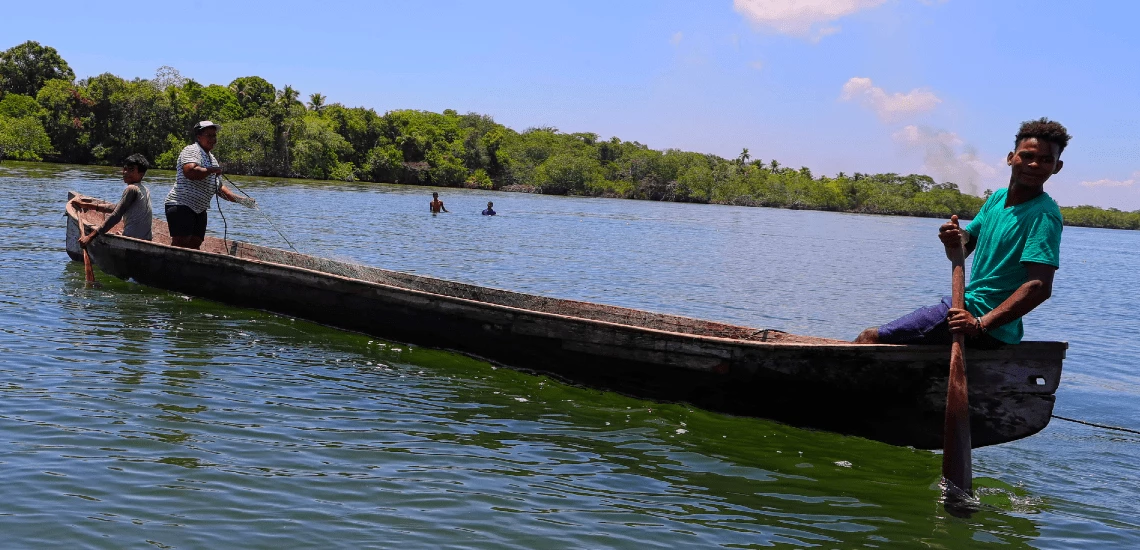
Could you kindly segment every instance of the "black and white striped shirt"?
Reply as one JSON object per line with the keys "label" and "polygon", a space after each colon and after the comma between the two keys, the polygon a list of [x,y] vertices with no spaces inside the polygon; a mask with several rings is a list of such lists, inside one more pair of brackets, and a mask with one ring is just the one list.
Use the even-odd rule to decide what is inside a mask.
{"label": "black and white striped shirt", "polygon": [[203,167],[217,166],[217,161],[214,156],[203,149],[198,143],[186,146],[181,152],[176,163],[176,182],[169,193],[165,200],[166,206],[175,204],[189,207],[197,213],[201,213],[207,210],[213,197],[221,187],[220,176],[211,174],[201,180],[192,180],[183,173],[183,166],[188,163],[195,163]]}

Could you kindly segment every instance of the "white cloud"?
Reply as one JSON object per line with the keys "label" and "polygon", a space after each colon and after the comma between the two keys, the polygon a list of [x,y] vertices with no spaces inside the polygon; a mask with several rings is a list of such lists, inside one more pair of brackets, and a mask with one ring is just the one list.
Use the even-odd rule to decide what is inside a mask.
{"label": "white cloud", "polygon": [[844,84],[840,98],[845,101],[857,100],[862,104],[872,110],[884,121],[897,120],[915,114],[932,110],[943,101],[932,92],[922,89],[915,89],[905,94],[899,93],[889,94],[881,88],[874,86],[871,78],[853,77]]}
{"label": "white cloud", "polygon": [[990,164],[981,159],[974,148],[963,141],[956,133],[911,125],[904,127],[892,135],[893,139],[908,151],[920,152],[923,156],[924,164],[922,169],[937,180],[944,182],[949,181],[957,184],[964,193],[977,194],[981,184],[985,182],[992,182],[1001,187],[999,167],[1004,165],[1004,160]]}
{"label": "white cloud", "polygon": [[838,32],[839,28],[831,26],[820,26],[865,9],[874,8],[886,2],[886,0],[734,0],[734,9],[758,26],[772,29],[778,32],[791,35],[810,37],[817,41],[824,36]]}
{"label": "white cloud", "polygon": [[1133,173],[1129,179],[1125,180],[1116,180],[1104,179],[1093,181],[1084,181],[1080,182],[1080,186],[1091,187],[1131,187],[1137,183],[1140,178],[1140,171],[1138,171]]}
{"label": "white cloud", "polygon": [[819,28],[817,32],[813,34],[811,38],[813,42],[818,42],[824,37],[837,33],[842,29],[837,26],[830,26],[828,27]]}
{"label": "white cloud", "polygon": [[683,32],[678,31],[671,36],[670,41],[671,44],[676,45],[682,41],[683,37]]}

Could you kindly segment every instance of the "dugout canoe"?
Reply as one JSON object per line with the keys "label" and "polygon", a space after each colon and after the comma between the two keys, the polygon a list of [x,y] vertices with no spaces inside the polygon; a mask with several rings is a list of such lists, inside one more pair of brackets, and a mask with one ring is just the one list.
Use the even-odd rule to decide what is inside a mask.
{"label": "dugout canoe", "polygon": [[[456,351],[511,367],[551,375],[570,382],[654,400],[687,403],[713,411],[772,419],[797,426],[866,437],[892,444],[928,449],[941,448],[949,346],[862,345],[631,309],[513,292],[324,259],[238,241],[207,237],[201,251],[171,247],[165,220],[154,219],[153,242],[123,237],[121,225],[96,239],[87,250],[101,272],[147,285],[238,306],[265,310],[393,340]],[[1049,424],[1067,345],[1063,342],[1026,342],[996,350],[967,350],[973,446],[999,444],[1032,435]],[[77,242],[79,219],[92,226],[105,218],[89,206],[108,203],[72,192],[68,194],[66,248],[73,261],[83,259]]]}

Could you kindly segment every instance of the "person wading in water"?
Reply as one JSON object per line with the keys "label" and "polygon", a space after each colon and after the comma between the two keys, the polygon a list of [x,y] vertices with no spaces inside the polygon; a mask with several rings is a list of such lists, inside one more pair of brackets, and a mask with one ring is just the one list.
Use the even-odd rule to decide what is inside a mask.
{"label": "person wading in water", "polygon": [[201,121],[194,127],[195,142],[182,149],[176,164],[176,182],[164,201],[172,246],[195,249],[199,249],[204,240],[207,223],[207,213],[212,198],[216,195],[227,200],[252,208],[256,202],[251,198],[239,197],[221,182],[222,168],[211,152],[217,143],[220,126],[210,121]]}
{"label": "person wading in water", "polygon": [[437,192],[433,192],[432,195],[433,199],[429,205],[431,213],[436,214],[441,212],[447,213],[448,211],[444,206],[443,201],[439,200]]}
{"label": "person wading in water", "polygon": [[970,280],[965,293],[965,309],[952,308],[949,296],[939,304],[922,308],[884,325],[866,329],[855,339],[855,343],[922,344],[950,344],[953,333],[963,333],[967,347],[986,348],[1019,343],[1023,336],[1022,318],[1051,296],[1054,275],[1059,266],[1059,253],[1062,228],[1062,218],[1058,205],[1043,189],[1044,183],[1064,166],[1060,156],[1071,138],[1062,124],[1043,118],[1022,124],[1015,138],[1015,149],[1006,156],[1011,172],[1008,187],[994,192],[968,226],[962,230],[955,215],[939,228],[939,238],[949,252],[965,243],[965,254],[975,253]]}

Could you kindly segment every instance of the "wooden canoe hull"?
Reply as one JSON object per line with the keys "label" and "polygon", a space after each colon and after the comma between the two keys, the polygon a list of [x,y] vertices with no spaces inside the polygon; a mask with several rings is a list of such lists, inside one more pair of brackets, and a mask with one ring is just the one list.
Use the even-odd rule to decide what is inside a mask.
{"label": "wooden canoe hull", "polygon": [[[295,316],[331,326],[425,346],[454,350],[512,367],[550,374],[571,382],[656,400],[686,402],[709,410],[774,419],[794,425],[867,437],[893,444],[935,449],[941,447],[949,350],[940,346],[857,345],[840,341],[803,337],[623,308],[535,296],[325,260],[239,242],[208,238],[203,252],[170,247],[163,221],[155,220],[155,241],[140,241],[111,233],[100,237],[88,249],[95,264],[106,273],[152,286],[231,304]],[[1067,344],[1059,342],[1028,342],[994,351],[969,350],[971,423],[975,448],[1030,436],[1048,425]],[[68,243],[78,234],[76,218],[82,214],[69,206]]]}

